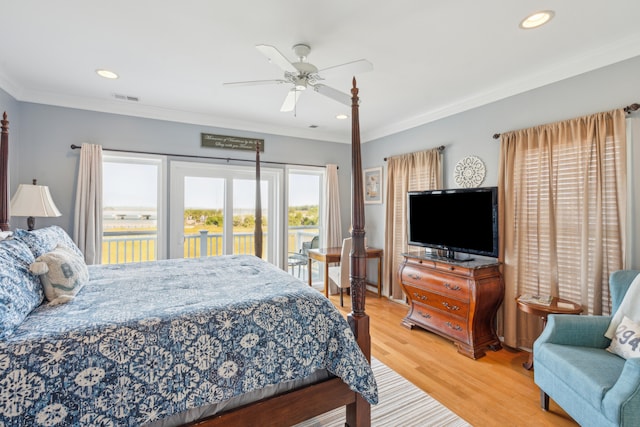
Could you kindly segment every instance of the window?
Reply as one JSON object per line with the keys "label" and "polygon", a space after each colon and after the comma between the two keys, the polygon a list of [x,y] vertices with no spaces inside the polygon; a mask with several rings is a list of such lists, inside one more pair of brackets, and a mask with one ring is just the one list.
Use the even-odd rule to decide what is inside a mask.
{"label": "window", "polygon": [[[103,264],[150,261],[158,259],[254,253],[255,167],[198,162],[170,161],[163,156],[110,154],[103,157]],[[321,235],[324,168],[263,168],[261,176],[261,198],[263,225],[263,259],[286,269],[286,251],[299,251],[303,242],[310,242],[314,236]],[[285,216],[285,196],[290,202],[290,223]],[[285,177],[288,193],[284,193]]]}
{"label": "window", "polygon": [[[516,186],[527,190],[519,196],[524,198],[521,208],[516,214],[516,230],[522,230],[526,238],[516,240],[516,251],[526,255],[521,278],[525,293],[557,294],[551,287],[557,282],[562,297],[577,302],[583,302],[583,287],[590,289],[601,289],[593,281],[603,282],[602,295],[588,291],[588,307],[594,306],[596,296],[603,301],[608,301],[608,277],[611,272],[609,268],[622,265],[619,214],[620,205],[616,193],[616,174],[620,167],[620,145],[609,138],[598,161],[592,144],[579,144],[555,147],[549,163],[546,155],[542,160],[540,150],[532,150],[524,156],[524,172],[513,181]],[[606,267],[602,268],[598,263],[584,261],[594,256],[601,257],[606,260]],[[595,234],[601,225],[601,238]],[[608,304],[604,304],[605,314],[608,314]],[[553,187],[552,192],[541,191]],[[596,274],[595,268],[600,269],[600,275]]]}
{"label": "window", "polygon": [[[322,235],[322,217],[324,172],[324,168],[310,168],[300,169],[288,168],[288,185],[287,234],[288,266],[291,273],[302,278],[303,274],[307,275],[305,250],[312,245],[312,240],[317,237],[315,242],[319,242]],[[318,271],[314,271],[314,279],[317,278]],[[317,263],[314,263],[314,270],[317,269]]]}
{"label": "window", "polygon": [[626,172],[625,117],[621,109],[556,123],[502,134],[500,190],[501,255],[505,263],[504,269],[507,297],[511,297],[508,292],[519,293],[548,294],[583,304],[585,314],[608,314],[610,307],[608,281],[610,273],[623,267],[626,200]]}
{"label": "window", "polygon": [[158,157],[129,157],[108,154],[103,157],[103,229],[102,264],[148,261],[164,258],[163,220],[164,216],[162,210],[164,161]]}

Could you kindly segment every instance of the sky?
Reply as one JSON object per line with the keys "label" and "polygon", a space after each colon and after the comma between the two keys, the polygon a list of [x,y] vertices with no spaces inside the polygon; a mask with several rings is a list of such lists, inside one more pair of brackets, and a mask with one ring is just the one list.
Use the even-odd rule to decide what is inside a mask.
{"label": "sky", "polygon": [[[156,165],[136,165],[107,162],[103,162],[103,198],[105,207],[155,207],[157,190],[156,171]],[[186,177],[185,206],[189,208],[221,208],[223,204],[223,179],[217,178]],[[317,191],[312,190],[319,188],[317,175],[296,174],[292,175],[289,184],[289,206],[298,206],[318,203],[319,196]],[[234,208],[242,209],[253,208],[255,201],[255,182],[251,180],[234,180]],[[263,181],[261,189],[263,204],[267,202],[265,198],[267,190]]]}

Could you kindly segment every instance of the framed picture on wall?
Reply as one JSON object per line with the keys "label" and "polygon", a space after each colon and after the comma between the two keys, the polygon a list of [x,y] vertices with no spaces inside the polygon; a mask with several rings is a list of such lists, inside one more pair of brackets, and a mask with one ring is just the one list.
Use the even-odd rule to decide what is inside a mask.
{"label": "framed picture on wall", "polygon": [[382,167],[376,167],[363,170],[363,179],[364,201],[365,204],[382,204]]}

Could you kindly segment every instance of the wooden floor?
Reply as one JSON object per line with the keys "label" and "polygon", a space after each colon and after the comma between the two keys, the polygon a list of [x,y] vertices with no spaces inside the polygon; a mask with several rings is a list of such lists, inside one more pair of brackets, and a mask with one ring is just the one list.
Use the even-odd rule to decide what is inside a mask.
{"label": "wooden floor", "polygon": [[[551,400],[549,413],[540,409],[539,390],[533,381],[533,371],[527,371],[521,366],[528,358],[527,352],[507,348],[494,352],[489,350],[486,356],[474,361],[458,353],[453,343],[434,334],[418,328],[411,330],[401,325],[401,319],[407,314],[408,306],[390,301],[386,298],[378,298],[374,293],[367,293],[366,311],[370,318],[372,342],[372,355],[420,388],[474,426],[578,426],[575,422]],[[350,297],[345,296],[344,307],[340,309],[346,314],[350,311]],[[339,309],[339,296],[329,297]]]}

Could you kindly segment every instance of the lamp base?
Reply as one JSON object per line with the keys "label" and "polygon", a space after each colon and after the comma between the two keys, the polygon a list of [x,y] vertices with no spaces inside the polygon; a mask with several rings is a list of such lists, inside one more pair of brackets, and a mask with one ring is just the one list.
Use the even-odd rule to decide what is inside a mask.
{"label": "lamp base", "polygon": [[30,217],[27,218],[27,221],[28,231],[33,231],[35,227],[35,217],[30,216]]}

